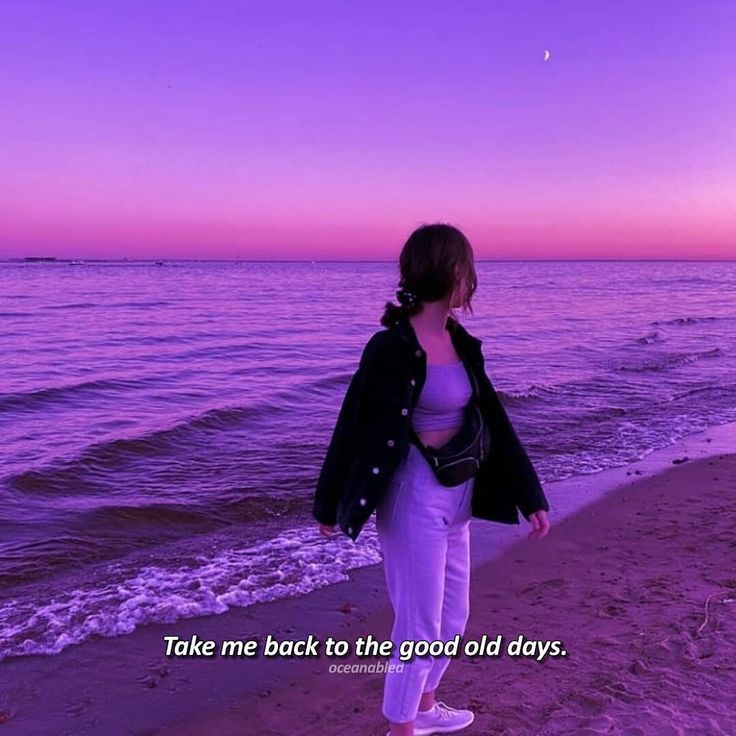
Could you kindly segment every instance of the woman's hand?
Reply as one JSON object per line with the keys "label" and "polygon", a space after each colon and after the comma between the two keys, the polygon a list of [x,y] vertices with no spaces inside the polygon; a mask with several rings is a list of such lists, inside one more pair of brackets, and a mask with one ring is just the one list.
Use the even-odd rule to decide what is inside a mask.
{"label": "woman's hand", "polygon": [[330,537],[334,534],[336,529],[336,525],[331,526],[319,523],[319,530],[320,534],[326,537]]}
{"label": "woman's hand", "polygon": [[550,524],[545,510],[541,509],[530,515],[529,522],[533,528],[526,537],[530,539],[538,539],[546,536],[550,528]]}

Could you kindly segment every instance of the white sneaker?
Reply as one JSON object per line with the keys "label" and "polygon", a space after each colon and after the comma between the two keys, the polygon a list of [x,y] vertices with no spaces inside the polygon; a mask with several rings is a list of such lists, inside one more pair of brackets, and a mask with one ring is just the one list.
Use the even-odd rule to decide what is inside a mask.
{"label": "white sneaker", "polygon": [[449,706],[442,701],[436,701],[431,709],[417,712],[414,725],[414,736],[427,736],[434,733],[449,733],[458,731],[470,725],[473,721],[475,716],[471,710],[463,709],[455,709]]}

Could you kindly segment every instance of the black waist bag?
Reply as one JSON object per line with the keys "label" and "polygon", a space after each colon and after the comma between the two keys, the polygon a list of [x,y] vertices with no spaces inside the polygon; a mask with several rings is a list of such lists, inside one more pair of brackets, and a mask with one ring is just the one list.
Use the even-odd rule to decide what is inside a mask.
{"label": "black waist bag", "polygon": [[476,392],[464,409],[464,420],[462,426],[450,440],[439,448],[423,444],[413,429],[411,431],[411,440],[417,447],[428,462],[439,482],[445,486],[456,486],[475,476],[482,462],[488,455],[491,440],[490,431],[483,418],[477,398],[477,385],[473,376]]}

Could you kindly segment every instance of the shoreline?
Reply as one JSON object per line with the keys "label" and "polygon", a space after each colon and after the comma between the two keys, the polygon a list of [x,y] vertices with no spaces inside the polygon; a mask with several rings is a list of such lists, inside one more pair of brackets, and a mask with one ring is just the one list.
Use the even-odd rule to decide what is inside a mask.
{"label": "shoreline", "polygon": [[[549,492],[552,529],[546,540],[527,542],[527,522],[500,535],[500,526],[473,521],[473,567],[471,616],[466,638],[523,632],[527,637],[565,640],[571,657],[540,662],[507,658],[459,658],[451,664],[438,696],[454,705],[471,704],[478,716],[466,733],[501,733],[508,725],[516,733],[565,733],[561,730],[540,731],[532,713],[561,712],[566,720],[588,718],[588,733],[604,733],[611,716],[599,711],[627,707],[642,720],[636,691],[616,694],[616,684],[657,671],[653,662],[668,658],[672,680],[701,660],[712,667],[724,685],[714,684],[707,704],[712,720],[722,718],[717,707],[718,687],[736,686],[726,626],[736,640],[728,604],[719,602],[716,587],[691,577],[698,571],[728,584],[729,568],[721,569],[724,554],[736,555],[729,530],[736,515],[736,455],[719,451],[733,434],[733,425],[721,425],[700,434],[721,434],[707,445],[693,435],[655,454],[691,457],[687,462],[628,477],[638,465],[653,466],[655,453],[632,465],[574,479],[576,484],[597,490],[580,505]],[[263,637],[268,633],[285,638],[333,635],[347,640],[368,632],[378,639],[388,639],[391,621],[381,564],[349,570],[349,579],[295,598],[256,604],[217,615],[146,626],[125,636],[90,640],[51,656],[14,657],[0,663],[0,711],[9,712],[2,733],[27,735],[55,733],[155,736],[246,733],[257,723],[260,734],[338,734],[354,728],[356,733],[386,734],[385,722],[379,711],[383,674],[328,674],[325,669],[332,660],[177,658],[165,657],[163,635],[216,640]],[[622,625],[632,608],[640,614],[639,627],[651,633],[647,596],[661,607],[662,646],[648,640],[651,652]],[[701,639],[673,621],[672,613],[698,628],[705,600],[712,595],[710,617],[721,628]],[[494,696],[502,695],[500,712],[484,695],[492,679]],[[604,472],[619,479],[615,489],[602,491]],[[666,497],[665,490],[678,502],[653,509],[652,500]],[[684,589],[694,597],[686,607],[680,587],[685,571],[688,575]],[[677,733],[663,723],[655,729],[629,733]],[[597,586],[590,583],[597,561],[603,563]],[[703,497],[700,491],[711,484],[723,494]],[[717,645],[709,655],[694,658],[700,647]],[[602,696],[590,681],[613,690]],[[676,552],[690,560],[687,566],[677,562]],[[699,513],[677,518],[682,508]],[[599,544],[606,535],[618,546]],[[576,693],[570,687],[588,677]],[[716,544],[701,544],[713,534]],[[578,603],[571,615],[569,599]],[[652,720],[662,713],[649,709]],[[548,703],[535,695],[541,689]]]}
{"label": "shoreline", "polygon": [[[568,655],[538,662],[535,658],[460,656],[452,662],[436,696],[457,707],[471,707],[476,714],[475,722],[462,733],[556,736],[595,736],[614,733],[638,736],[702,733],[711,736],[728,736],[733,733],[732,693],[736,690],[736,575],[723,562],[736,556],[732,530],[736,512],[736,453],[676,465],[656,475],[638,479],[557,524],[555,537],[535,542],[523,540],[498,559],[480,566],[471,580],[471,614],[464,640],[502,635],[506,643],[521,634],[526,640],[561,641]],[[326,670],[332,660],[325,658],[319,664],[300,661],[278,687],[267,693],[253,693],[241,701],[150,732],[151,736],[234,736],[248,732],[254,723],[262,736],[292,733],[326,736],[354,733],[384,736],[388,725],[380,713],[383,674],[331,674]],[[339,634],[348,640],[371,634],[378,639],[389,638],[392,611],[385,607],[369,621],[356,621]],[[709,484],[717,493],[703,500],[701,485]],[[366,661],[352,655],[339,662],[356,666]]]}

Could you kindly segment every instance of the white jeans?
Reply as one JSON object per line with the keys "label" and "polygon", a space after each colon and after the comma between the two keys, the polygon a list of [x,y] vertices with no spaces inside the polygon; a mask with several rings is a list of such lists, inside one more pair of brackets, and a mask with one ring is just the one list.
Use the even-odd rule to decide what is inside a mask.
{"label": "white jeans", "polygon": [[408,640],[447,641],[464,634],[469,612],[469,589],[470,567],[469,532],[471,513],[472,478],[457,486],[449,487],[440,484],[427,462],[416,447],[411,443],[408,455],[398,467],[376,509],[376,527],[383,557],[388,594],[394,611],[394,620],[391,636],[394,647],[390,662],[397,665],[397,672],[386,671],[382,712],[390,722],[404,722],[414,720],[423,693],[436,689],[451,660],[446,656],[414,655],[410,661],[400,662],[400,642]]}

